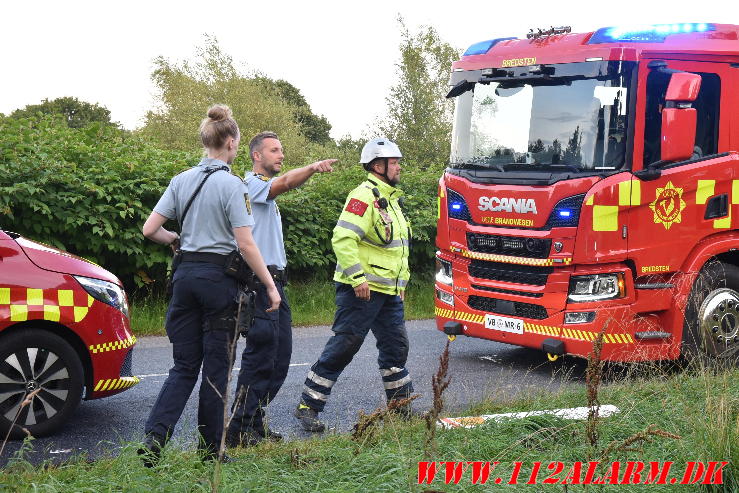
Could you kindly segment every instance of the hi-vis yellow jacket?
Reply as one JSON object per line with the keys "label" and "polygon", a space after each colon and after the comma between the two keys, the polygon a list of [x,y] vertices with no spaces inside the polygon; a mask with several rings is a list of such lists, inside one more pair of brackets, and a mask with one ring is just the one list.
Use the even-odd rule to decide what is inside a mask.
{"label": "hi-vis yellow jacket", "polygon": [[[333,231],[332,243],[337,262],[334,280],[355,287],[366,281],[372,290],[388,294],[396,294],[405,290],[410,276],[408,264],[411,231],[409,223],[404,216],[398,201],[403,194],[401,190],[383,182],[370,173],[367,180],[363,182],[348,195],[345,206]],[[387,208],[382,208],[382,198],[387,199]],[[375,195],[374,189],[378,191],[379,197]]]}

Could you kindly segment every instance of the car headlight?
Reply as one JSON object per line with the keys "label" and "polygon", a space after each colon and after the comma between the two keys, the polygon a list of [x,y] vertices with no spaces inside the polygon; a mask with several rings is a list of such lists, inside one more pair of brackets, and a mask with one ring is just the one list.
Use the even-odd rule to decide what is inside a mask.
{"label": "car headlight", "polygon": [[88,293],[91,296],[97,300],[107,304],[121,311],[127,317],[129,317],[129,309],[125,293],[121,287],[114,283],[97,279],[78,276],[73,276]]}
{"label": "car headlight", "polygon": [[440,283],[446,285],[453,286],[452,267],[450,262],[441,259],[437,257],[436,260],[436,269],[435,280]]}
{"label": "car headlight", "polygon": [[607,274],[602,274],[575,276],[570,277],[568,300],[574,302],[587,302],[611,299],[623,297],[625,293],[624,277],[623,273],[611,273]]}

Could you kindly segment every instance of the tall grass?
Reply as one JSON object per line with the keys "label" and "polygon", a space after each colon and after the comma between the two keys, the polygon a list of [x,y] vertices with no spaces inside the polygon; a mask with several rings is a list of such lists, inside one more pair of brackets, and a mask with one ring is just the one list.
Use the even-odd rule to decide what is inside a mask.
{"label": "tall grass", "polygon": [[[386,419],[374,433],[359,441],[348,435],[329,435],[319,439],[299,440],[278,444],[268,443],[252,448],[231,450],[238,462],[223,465],[219,492],[319,491],[323,492],[478,491],[580,491],[661,492],[686,491],[737,492],[739,487],[736,475],[739,408],[739,369],[720,373],[687,371],[674,374],[636,372],[615,383],[605,384],[599,391],[600,403],[615,405],[622,411],[617,415],[599,420],[599,442],[604,446],[620,444],[651,426],[666,432],[671,436],[650,436],[627,447],[610,446],[607,461],[674,461],[672,477],[681,478],[687,461],[729,460],[731,464],[724,469],[724,485],[652,485],[584,486],[542,485],[541,481],[552,472],[545,467],[552,461],[563,461],[565,465],[584,460],[592,449],[584,422],[538,418],[492,422],[470,429],[439,430],[436,435],[437,449],[433,461],[501,461],[486,486],[472,485],[469,470],[458,485],[445,485],[443,470],[431,485],[417,485],[418,462],[425,460],[424,441],[427,431],[421,419],[408,423]],[[138,462],[134,445],[124,445],[117,457],[88,462],[83,457],[59,466],[34,467],[18,458],[3,471],[0,482],[8,491],[66,492],[71,491],[210,491],[213,485],[213,464],[203,464],[194,452],[183,452],[174,448],[166,450],[162,464],[154,470],[147,470]],[[559,386],[557,391],[539,389],[508,402],[493,400],[476,404],[475,413],[483,413],[536,410],[581,406],[587,401],[584,387]],[[495,477],[509,478],[516,460],[524,463],[518,485],[493,484]],[[525,485],[535,461],[543,463],[536,485]],[[565,478],[567,469],[557,477]]]}
{"label": "tall grass", "polygon": [[[333,321],[335,309],[334,299],[335,295],[335,287],[332,281],[291,281],[286,289],[292,312],[293,326],[322,325],[330,325]],[[150,297],[140,297],[131,299],[131,324],[134,332],[137,336],[158,335],[164,335],[164,319],[168,302],[162,298]],[[434,317],[434,290],[432,280],[416,281],[412,280],[407,291],[405,303],[406,319],[421,319]]]}

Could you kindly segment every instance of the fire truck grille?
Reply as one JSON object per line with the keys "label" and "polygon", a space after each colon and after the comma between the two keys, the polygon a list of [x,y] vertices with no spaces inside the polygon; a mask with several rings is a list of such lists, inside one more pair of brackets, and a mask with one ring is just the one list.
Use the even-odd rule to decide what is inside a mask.
{"label": "fire truck grille", "polygon": [[132,359],[133,347],[128,352],[125,358],[120,371],[120,376],[122,377],[129,376],[133,376],[132,369]]}
{"label": "fire truck grille", "polygon": [[549,276],[553,271],[553,267],[529,266],[492,262],[474,259],[469,263],[469,275],[475,278],[530,285],[545,285]]}
{"label": "fire truck grille", "polygon": [[494,235],[467,232],[467,242],[469,250],[477,252],[496,254],[529,258],[547,258],[551,248],[551,239],[526,238]]}
{"label": "fire truck grille", "polygon": [[503,300],[473,295],[469,297],[468,304],[473,309],[490,313],[514,316],[531,319],[545,319],[547,315],[546,309],[541,306],[533,304]]}

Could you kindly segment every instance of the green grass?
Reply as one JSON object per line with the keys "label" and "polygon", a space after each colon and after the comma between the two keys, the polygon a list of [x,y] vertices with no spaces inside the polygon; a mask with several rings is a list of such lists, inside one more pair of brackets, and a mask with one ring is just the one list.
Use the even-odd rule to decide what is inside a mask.
{"label": "green grass", "polygon": [[[327,281],[291,281],[287,287],[287,296],[290,302],[294,326],[321,325],[330,325],[333,321],[335,309],[334,299],[335,291],[333,282]],[[137,337],[152,335],[164,335],[164,317],[166,312],[167,302],[161,298],[137,298],[131,301],[131,325]],[[434,317],[434,294],[433,281],[411,281],[407,293],[405,305],[406,319],[421,319]]]}
{"label": "green grass", "polygon": [[[599,443],[593,448],[587,443],[584,422],[548,418],[533,418],[486,424],[472,429],[441,430],[437,434],[437,449],[429,457],[424,453],[425,425],[420,419],[410,423],[390,422],[377,428],[375,433],[354,441],[350,436],[342,435],[234,450],[232,454],[240,461],[223,466],[218,492],[262,492],[285,491],[314,492],[531,491],[588,491],[651,492],[694,491],[737,492],[739,486],[739,371],[668,374],[654,368],[600,389],[600,403],[617,405],[622,413],[601,420],[598,427]],[[154,470],[143,469],[136,456],[134,443],[125,446],[119,456],[88,463],[83,458],[61,466],[34,467],[17,457],[0,477],[4,490],[37,492],[100,491],[211,491],[214,465],[200,463],[194,453],[168,449],[161,465]],[[672,476],[681,477],[686,461],[726,460],[732,462],[724,470],[724,486],[702,491],[699,486],[659,485],[580,486],[542,485],[541,481],[548,476],[546,465],[553,461],[569,463],[588,460],[615,461],[674,461]],[[478,404],[470,412],[489,413],[582,406],[586,403],[584,387],[563,386],[553,393],[540,389],[514,401],[492,400]],[[470,472],[465,473],[459,485],[445,485],[442,471],[431,485],[416,485],[418,461],[429,459],[439,461],[501,461],[487,485],[472,485]],[[523,463],[519,484],[515,486],[494,485],[495,476],[510,477],[515,460]],[[649,425],[680,438],[655,435],[618,447],[644,431]],[[525,485],[534,461],[544,462],[536,485]]]}

